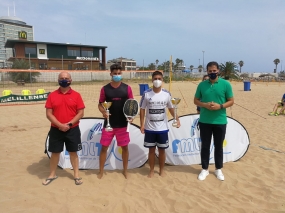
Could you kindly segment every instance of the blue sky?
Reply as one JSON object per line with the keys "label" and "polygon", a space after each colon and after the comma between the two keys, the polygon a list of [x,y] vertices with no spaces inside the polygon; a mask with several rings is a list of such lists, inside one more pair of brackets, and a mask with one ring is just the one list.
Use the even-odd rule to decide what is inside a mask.
{"label": "blue sky", "polygon": [[[95,45],[102,46],[107,46],[107,60],[119,57],[134,58],[140,66],[154,63],[157,58],[160,64],[165,61],[169,60],[172,54],[173,61],[177,58],[184,60],[186,66],[194,65],[196,68],[199,64],[203,65],[203,50],[204,52],[204,64],[210,61],[221,63],[228,61],[238,62],[244,60],[243,72],[272,72],[275,67],[273,60],[279,58],[282,62],[282,70],[285,70],[285,0],[157,0],[75,0],[51,0],[47,1],[41,0],[0,0],[0,16],[8,16],[8,6],[10,6],[10,16],[14,16],[13,7],[13,1],[16,6],[16,15],[30,25],[34,26],[35,40],[39,41]],[[278,66],[277,71],[281,71],[281,62]]]}

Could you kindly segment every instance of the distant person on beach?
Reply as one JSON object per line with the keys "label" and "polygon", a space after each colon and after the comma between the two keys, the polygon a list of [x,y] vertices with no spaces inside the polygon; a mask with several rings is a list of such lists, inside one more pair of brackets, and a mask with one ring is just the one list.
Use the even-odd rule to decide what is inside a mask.
{"label": "distant person on beach", "polygon": [[[278,116],[280,114],[285,114],[284,112],[285,108],[285,92],[281,99],[281,101],[278,101],[274,106],[273,111],[269,113],[269,115],[273,115]],[[280,111],[278,112],[280,113],[277,112],[278,108],[279,108],[281,107]]]}
{"label": "distant person on beach", "polygon": [[[209,78],[209,76],[208,75],[204,75],[202,79],[202,81],[208,80]],[[201,107],[197,106],[197,114],[200,114],[200,108]]]}
{"label": "distant person on beach", "polygon": [[219,66],[217,62],[209,62],[207,65],[207,72],[209,77],[209,81],[204,81],[199,84],[196,91],[194,99],[194,104],[200,107],[201,109],[199,122],[200,134],[202,144],[201,151],[201,158],[202,170],[198,177],[199,180],[204,180],[209,174],[209,169],[208,171],[210,152],[211,139],[213,135],[215,149],[214,153],[215,165],[216,169],[215,174],[218,179],[224,181],[224,176],[222,172],[223,162],[223,142],[225,137],[227,124],[226,109],[234,104],[234,99],[231,85],[228,81],[218,77],[219,70]]}
{"label": "distant person on beach", "polygon": [[[132,90],[130,86],[122,82],[122,69],[121,65],[117,64],[113,64],[110,68],[111,73],[110,74],[112,81],[106,85],[101,89],[98,107],[99,110],[102,114],[105,119],[104,123],[104,127],[102,130],[102,134],[100,142],[102,146],[99,159],[99,172],[97,176],[100,180],[103,177],[104,167],[107,155],[107,151],[115,135],[117,141],[117,145],[122,148],[123,174],[127,180],[128,174],[127,172],[129,156],[128,145],[130,141],[129,132],[127,132],[127,128],[128,122],[123,112],[124,103],[128,99],[134,99],[133,95]],[[105,129],[107,122],[107,118],[108,116],[102,104],[104,101],[109,102],[113,102],[109,109],[109,120],[110,124],[113,129],[112,131],[106,131]]]}
{"label": "distant person on beach", "polygon": [[72,165],[74,173],[74,180],[76,185],[82,185],[82,178],[79,177],[79,161],[77,151],[80,151],[82,148],[81,139],[81,135],[79,127],[79,120],[83,117],[85,105],[84,104],[80,94],[77,92],[71,89],[70,85],[72,81],[71,76],[68,72],[61,72],[58,77],[58,83],[60,87],[49,95],[45,105],[46,111],[46,116],[51,123],[51,127],[49,133],[49,144],[48,151],[52,153],[50,160],[50,173],[48,177],[42,184],[46,185],[50,184],[53,180],[57,179],[56,173],[56,169],[58,165],[60,154],[63,150],[65,143],[66,149],[69,153],[71,165]]}
{"label": "distant person on beach", "polygon": [[[155,157],[155,152],[157,146],[159,155],[159,175],[164,177],[164,166],[166,158],[165,151],[169,146],[168,135],[168,121],[166,112],[166,108],[168,108],[171,115],[174,117],[174,109],[171,100],[171,95],[166,89],[162,89],[163,75],[160,71],[156,71],[152,73],[152,77],[153,87],[150,89],[145,91],[141,99],[140,104],[140,120],[141,130],[142,134],[145,134],[144,141],[144,147],[149,148],[148,160],[150,168],[148,176],[149,178],[153,177],[154,173]],[[180,126],[180,121],[177,115],[177,122],[179,128]]]}

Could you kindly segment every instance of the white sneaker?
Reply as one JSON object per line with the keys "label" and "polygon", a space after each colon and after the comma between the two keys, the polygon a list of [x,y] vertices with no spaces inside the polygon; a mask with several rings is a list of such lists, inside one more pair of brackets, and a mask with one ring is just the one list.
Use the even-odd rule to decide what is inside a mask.
{"label": "white sneaker", "polygon": [[217,178],[218,179],[222,181],[224,181],[224,176],[221,169],[217,169],[216,171],[215,169],[215,174]]}
{"label": "white sneaker", "polygon": [[204,181],[209,174],[209,171],[204,169],[203,168],[198,177],[198,179],[202,181],[203,179]]}

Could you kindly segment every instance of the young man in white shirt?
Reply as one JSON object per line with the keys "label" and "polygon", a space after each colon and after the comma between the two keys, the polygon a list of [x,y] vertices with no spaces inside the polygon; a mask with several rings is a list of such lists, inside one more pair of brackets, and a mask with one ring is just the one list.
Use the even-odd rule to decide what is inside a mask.
{"label": "young man in white shirt", "polygon": [[[168,121],[166,111],[167,107],[174,118],[174,109],[171,100],[171,94],[166,90],[162,88],[163,75],[160,71],[155,71],[152,75],[153,88],[145,91],[141,99],[140,104],[140,120],[141,130],[142,134],[145,134],[144,147],[149,148],[149,152],[148,159],[150,167],[149,175],[148,176],[149,178],[153,177],[154,173],[155,155],[155,150],[157,146],[159,155],[159,175],[164,177],[164,166],[166,157],[165,154],[165,149],[169,148],[168,135]],[[178,117],[177,119],[178,124],[176,128],[180,128],[180,122]]]}

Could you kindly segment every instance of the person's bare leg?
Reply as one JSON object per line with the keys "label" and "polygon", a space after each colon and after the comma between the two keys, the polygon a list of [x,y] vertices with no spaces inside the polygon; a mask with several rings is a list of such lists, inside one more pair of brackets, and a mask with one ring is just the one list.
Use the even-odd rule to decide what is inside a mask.
{"label": "person's bare leg", "polygon": [[280,109],[279,114],[284,113],[285,107],[285,106],[284,106]]}
{"label": "person's bare leg", "polygon": [[166,157],[165,153],[165,149],[162,149],[158,148],[159,154],[159,175],[163,177],[165,176],[164,168]]}
{"label": "person's bare leg", "polygon": [[[50,160],[50,173],[48,177],[49,178],[54,178],[56,175],[56,168],[57,168],[60,156],[60,153],[52,153]],[[46,184],[47,183],[46,179],[43,183],[44,184]]]}
{"label": "person's bare leg", "polygon": [[281,105],[282,104],[278,103],[276,104],[275,105],[273,111],[275,115],[277,113],[278,109]]}
{"label": "person's bare leg", "polygon": [[154,176],[154,172],[155,158],[155,148],[157,147],[151,147],[153,148],[149,148],[148,160],[149,162],[150,170],[148,176],[150,178],[152,178]]}
{"label": "person's bare leg", "polygon": [[[69,152],[71,165],[72,165],[74,173],[74,179],[78,179],[79,177],[79,161],[78,157],[77,152]],[[80,180],[78,180],[76,181],[81,183],[80,184],[84,183]]]}
{"label": "person's bare leg", "polygon": [[122,152],[123,168],[123,174],[127,180],[128,176],[127,170],[128,168],[128,162],[129,156],[128,145],[126,146],[122,146],[121,149],[122,147]]}
{"label": "person's bare leg", "polygon": [[108,146],[102,146],[100,153],[99,162],[99,173],[97,174],[97,178],[100,179],[103,177],[104,167],[104,166],[106,159],[107,154]]}

